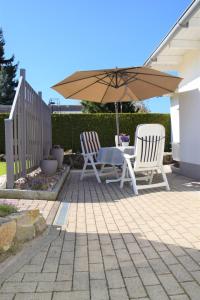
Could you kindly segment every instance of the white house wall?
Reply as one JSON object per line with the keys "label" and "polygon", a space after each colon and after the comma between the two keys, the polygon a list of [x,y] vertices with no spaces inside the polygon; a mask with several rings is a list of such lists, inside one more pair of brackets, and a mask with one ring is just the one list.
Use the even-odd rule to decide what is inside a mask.
{"label": "white house wall", "polygon": [[[179,93],[174,96],[171,102],[171,115],[172,121],[173,143],[175,143],[174,150],[178,139],[178,131],[179,133],[180,143],[179,156],[181,172],[185,175],[198,179],[200,179],[200,110],[200,51],[191,51],[185,55],[182,62],[179,66],[179,76],[184,78],[181,83],[179,87]],[[179,118],[177,113],[175,113],[176,104],[179,105]]]}
{"label": "white house wall", "polygon": [[180,135],[179,116],[179,100],[178,96],[174,95],[170,100],[171,103],[170,108],[171,123],[172,135],[171,140],[172,138],[172,151],[173,159],[177,161],[180,161]]}

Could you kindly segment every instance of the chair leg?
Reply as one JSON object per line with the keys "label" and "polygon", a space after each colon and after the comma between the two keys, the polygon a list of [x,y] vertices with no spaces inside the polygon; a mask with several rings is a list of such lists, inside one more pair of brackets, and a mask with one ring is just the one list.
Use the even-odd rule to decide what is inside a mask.
{"label": "chair leg", "polygon": [[154,171],[152,170],[150,175],[149,178],[149,184],[152,184],[154,173]]}
{"label": "chair leg", "polygon": [[130,160],[128,159],[127,158],[127,163],[129,172],[131,179],[133,187],[133,190],[136,195],[138,195],[138,191],[136,183],[135,173],[134,173],[132,165]]}
{"label": "chair leg", "polygon": [[113,170],[116,176],[116,178],[119,178],[119,175],[117,171],[116,166],[113,166]]}
{"label": "chair leg", "polygon": [[84,165],[82,170],[80,179],[82,180],[84,176],[85,171],[87,166],[88,160],[89,159],[84,157]]}
{"label": "chair leg", "polygon": [[106,165],[102,164],[104,165],[101,165],[100,173],[98,174],[102,174],[103,172],[104,166]]}
{"label": "chair leg", "polygon": [[125,159],[123,165],[122,169],[122,173],[121,177],[120,188],[123,188],[124,182],[125,176],[126,178],[127,168],[127,163]]}
{"label": "chair leg", "polygon": [[165,181],[166,186],[166,190],[169,191],[170,189],[167,178],[166,174],[165,174],[163,166],[160,168],[163,179],[164,183]]}
{"label": "chair leg", "polygon": [[90,159],[90,161],[96,176],[98,183],[101,183],[101,178],[100,180],[99,174],[96,167],[92,156]]}

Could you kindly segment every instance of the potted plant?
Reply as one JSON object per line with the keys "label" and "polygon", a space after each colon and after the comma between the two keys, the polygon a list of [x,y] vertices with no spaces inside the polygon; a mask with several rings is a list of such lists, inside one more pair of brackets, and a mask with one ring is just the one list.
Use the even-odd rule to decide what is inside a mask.
{"label": "potted plant", "polygon": [[121,142],[123,147],[125,147],[129,146],[130,138],[131,137],[125,134],[121,134],[120,137]]}
{"label": "potted plant", "polygon": [[55,145],[52,147],[51,154],[57,161],[58,163],[58,168],[62,168],[64,156],[64,149],[61,148],[60,145]]}
{"label": "potted plant", "polygon": [[56,159],[52,156],[48,156],[48,157],[42,160],[40,165],[42,172],[49,176],[50,176],[56,173],[57,167],[58,167],[58,163]]}

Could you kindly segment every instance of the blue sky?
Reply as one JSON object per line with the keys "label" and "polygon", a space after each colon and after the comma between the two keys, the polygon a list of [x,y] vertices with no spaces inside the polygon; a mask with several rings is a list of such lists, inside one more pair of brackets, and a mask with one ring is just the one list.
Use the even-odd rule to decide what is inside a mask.
{"label": "blue sky", "polygon": [[[67,101],[49,87],[78,70],[119,67],[142,65],[158,44],[171,28],[183,12],[191,2],[191,0],[170,0],[166,1],[158,0],[47,0],[20,0],[16,1],[8,0],[0,0],[0,25],[3,29],[6,42],[6,52],[7,56],[14,54],[19,63],[19,67],[27,69],[27,79],[34,89],[43,92],[43,97],[47,103],[50,98],[59,98],[62,104],[78,104],[77,100]],[[165,97],[160,99],[156,98],[146,102],[152,112],[169,112],[169,100]]]}

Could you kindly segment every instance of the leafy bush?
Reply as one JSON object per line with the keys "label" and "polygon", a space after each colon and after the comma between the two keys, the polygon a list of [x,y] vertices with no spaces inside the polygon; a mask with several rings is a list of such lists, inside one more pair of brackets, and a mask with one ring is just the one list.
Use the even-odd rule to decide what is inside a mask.
{"label": "leafy bush", "polygon": [[[52,132],[53,144],[58,144],[62,146],[65,150],[72,149],[74,153],[80,151],[80,141],[79,136],[82,131],[97,131],[102,146],[115,146],[115,140],[116,128],[115,113],[105,113],[99,114],[52,114]],[[120,132],[124,132],[130,136],[130,144],[134,145],[134,140],[135,130],[138,124],[153,123],[158,123],[164,125],[166,132],[166,145],[165,150],[168,151],[170,150],[170,139],[171,133],[170,118],[169,114],[138,113],[136,114],[128,113],[119,114],[120,126]]]}

